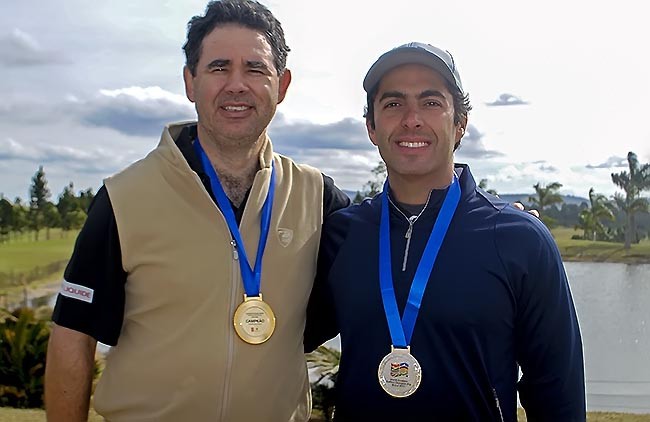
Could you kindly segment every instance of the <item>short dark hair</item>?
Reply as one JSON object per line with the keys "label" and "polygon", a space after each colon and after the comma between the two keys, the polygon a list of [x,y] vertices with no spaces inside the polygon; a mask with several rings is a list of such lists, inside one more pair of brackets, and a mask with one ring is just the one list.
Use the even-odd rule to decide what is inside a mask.
{"label": "short dark hair", "polygon": [[[451,83],[445,78],[444,79],[447,90],[452,94],[454,109],[454,124],[460,123],[462,119],[467,117],[472,108],[469,98],[469,94],[465,94],[460,91],[458,87]],[[381,79],[367,94],[367,103],[364,109],[363,117],[369,122],[372,129],[375,129],[374,108],[374,100],[377,94]],[[459,140],[454,146],[454,150],[456,150],[460,144]]]}
{"label": "short dark hair", "polygon": [[201,53],[203,39],[213,31],[216,27],[227,24],[235,24],[258,31],[263,34],[271,46],[274,58],[274,63],[278,76],[285,71],[287,55],[290,50],[286,43],[283,30],[281,24],[267,8],[258,2],[250,0],[219,0],[209,2],[203,15],[198,15],[191,18],[187,26],[187,40],[183,47],[186,58],[186,64],[192,75],[196,76],[196,70]]}

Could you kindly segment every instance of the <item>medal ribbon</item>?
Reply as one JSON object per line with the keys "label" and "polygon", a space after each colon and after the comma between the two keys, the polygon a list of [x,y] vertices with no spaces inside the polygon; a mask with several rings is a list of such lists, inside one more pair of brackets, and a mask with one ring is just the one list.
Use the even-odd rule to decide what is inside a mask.
{"label": "medal ribbon", "polygon": [[460,200],[461,189],[456,174],[449,188],[440,211],[430,235],[419,263],[412,283],[404,313],[400,321],[400,317],[393,284],[390,239],[390,229],[388,199],[388,179],[384,184],[380,225],[379,252],[380,285],[383,303],[393,346],[400,348],[406,348],[410,343],[417,317],[421,306],[422,298],[439,251],[455,211]]}
{"label": "medal ribbon", "polygon": [[271,175],[268,192],[262,210],[260,226],[260,234],[254,270],[250,265],[231,204],[220,182],[216,172],[197,138],[194,142],[194,150],[201,160],[203,168],[210,179],[211,189],[215,197],[217,203],[225,218],[231,234],[235,241],[240,257],[239,261],[245,293],[248,297],[259,296],[260,291],[262,259],[267,240],[270,227],[271,213],[275,188],[275,172],[272,160],[271,165]]}

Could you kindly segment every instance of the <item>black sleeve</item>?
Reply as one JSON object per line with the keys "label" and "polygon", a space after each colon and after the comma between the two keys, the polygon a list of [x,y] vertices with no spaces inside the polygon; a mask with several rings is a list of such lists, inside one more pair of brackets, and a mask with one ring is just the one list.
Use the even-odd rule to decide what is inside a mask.
{"label": "black sleeve", "polygon": [[325,217],[321,237],[317,267],[317,272],[308,305],[304,342],[305,352],[311,352],[323,343],[339,334],[339,329],[333,295],[329,283],[329,276],[330,270],[349,231],[350,221],[339,212]]}
{"label": "black sleeve", "polygon": [[53,321],[59,325],[84,333],[105,344],[116,345],[122,326],[124,309],[126,273],[122,267],[121,252],[116,222],[109,196],[106,188],[102,186],[88,209],[88,217],[77,238],[72,256],[65,270],[63,283],[53,313]]}
{"label": "black sleeve", "polygon": [[325,219],[337,210],[349,206],[351,202],[349,197],[335,185],[332,178],[323,174],[324,187],[323,198],[323,215]]}
{"label": "black sleeve", "polygon": [[339,209],[345,208],[351,204],[349,197],[336,186],[332,178],[323,174],[324,186],[323,216],[324,220],[323,224],[316,275],[307,310],[307,319],[304,340],[305,352],[310,352],[326,341],[338,335],[338,327],[335,320],[334,309],[330,291],[327,286],[327,280],[331,263],[334,254],[330,239],[331,215]]}
{"label": "black sleeve", "polygon": [[307,314],[304,338],[304,348],[306,353],[309,353],[328,340],[338,335],[339,331],[334,308],[333,297],[328,285],[328,279],[329,269],[331,264],[329,256],[324,253],[320,252],[317,267],[317,272],[307,308]]}

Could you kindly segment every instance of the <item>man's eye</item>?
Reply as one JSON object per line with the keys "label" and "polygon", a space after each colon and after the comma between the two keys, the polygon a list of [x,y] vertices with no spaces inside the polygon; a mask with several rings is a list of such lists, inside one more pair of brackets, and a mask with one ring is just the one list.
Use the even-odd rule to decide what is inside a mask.
{"label": "man's eye", "polygon": [[223,67],[214,67],[210,70],[213,72],[221,72],[227,70]]}
{"label": "man's eye", "polygon": [[428,106],[435,107],[441,107],[441,103],[438,101],[433,100],[429,100],[424,103]]}
{"label": "man's eye", "polygon": [[387,108],[392,108],[396,107],[400,105],[398,102],[387,102],[384,107]]}

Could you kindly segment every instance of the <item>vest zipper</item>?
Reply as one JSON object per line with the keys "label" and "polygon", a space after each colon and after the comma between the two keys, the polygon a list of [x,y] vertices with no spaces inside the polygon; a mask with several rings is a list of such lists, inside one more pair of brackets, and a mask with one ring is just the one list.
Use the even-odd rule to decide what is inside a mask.
{"label": "vest zipper", "polygon": [[[234,338],[233,329],[228,330],[227,339],[228,351],[224,379],[224,386],[222,402],[222,409],[220,421],[226,421],[227,409],[229,401],[230,391],[230,381],[232,373],[232,369],[234,353]],[[232,238],[230,242],[232,249],[233,264],[231,278],[231,295],[230,306],[228,316],[233,315],[234,311],[233,306],[237,299],[236,294],[237,290],[236,286],[239,281],[239,263],[238,265],[239,255],[237,249],[237,242]]]}
{"label": "vest zipper", "polygon": [[414,224],[427,208],[431,195],[432,191],[430,191],[426,202],[424,206],[418,215],[409,217],[406,216],[399,207],[397,207],[390,197],[390,195],[387,197],[392,206],[406,219],[409,226],[405,234],[405,238],[407,239],[404,252],[402,268],[402,272],[406,271],[407,261],[410,247],[410,243],[412,235],[413,229]]}
{"label": "vest zipper", "polygon": [[495,388],[492,388],[493,395],[495,400],[496,406],[499,413],[500,421],[503,422],[504,422],[504,420],[500,404],[498,396]]}
{"label": "vest zipper", "polygon": [[233,252],[233,259],[234,261],[238,261],[239,257],[238,255],[237,246],[235,241],[234,239],[230,241]]}

